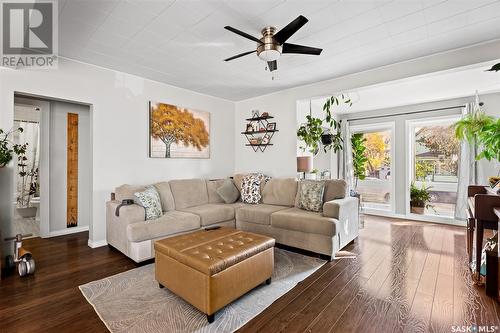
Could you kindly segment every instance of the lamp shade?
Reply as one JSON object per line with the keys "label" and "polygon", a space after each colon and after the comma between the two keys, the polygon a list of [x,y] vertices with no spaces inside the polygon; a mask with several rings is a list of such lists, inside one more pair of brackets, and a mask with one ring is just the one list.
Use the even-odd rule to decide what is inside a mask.
{"label": "lamp shade", "polygon": [[297,172],[307,172],[305,173],[312,171],[313,165],[313,163],[312,156],[298,156],[297,159]]}

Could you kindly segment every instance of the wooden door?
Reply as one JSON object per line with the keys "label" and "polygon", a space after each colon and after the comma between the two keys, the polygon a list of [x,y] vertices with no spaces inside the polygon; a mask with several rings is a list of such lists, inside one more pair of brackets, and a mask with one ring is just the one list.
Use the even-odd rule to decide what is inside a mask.
{"label": "wooden door", "polygon": [[68,113],[67,118],[67,227],[73,227],[77,226],[78,220],[78,119],[79,121],[78,114]]}

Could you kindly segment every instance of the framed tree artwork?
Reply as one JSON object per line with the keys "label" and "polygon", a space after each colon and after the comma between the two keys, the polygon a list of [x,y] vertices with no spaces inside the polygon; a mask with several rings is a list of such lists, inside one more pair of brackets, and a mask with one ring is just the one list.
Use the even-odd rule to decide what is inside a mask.
{"label": "framed tree artwork", "polygon": [[149,102],[149,157],[156,158],[210,158],[210,112],[189,109],[165,103]]}

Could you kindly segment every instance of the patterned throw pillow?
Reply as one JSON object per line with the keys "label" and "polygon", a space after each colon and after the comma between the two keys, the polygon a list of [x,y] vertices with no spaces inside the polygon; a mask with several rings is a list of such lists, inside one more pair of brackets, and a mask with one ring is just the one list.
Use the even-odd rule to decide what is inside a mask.
{"label": "patterned throw pillow", "polygon": [[135,192],[134,194],[137,199],[138,203],[144,207],[146,211],[146,220],[156,219],[162,216],[162,209],[160,197],[155,187],[153,186],[147,186],[145,190],[141,192]]}
{"label": "patterned throw pillow", "polygon": [[242,181],[241,196],[242,202],[252,204],[258,204],[261,199],[260,186],[262,182],[266,182],[271,178],[261,173],[254,174],[249,174],[244,177]]}
{"label": "patterned throw pillow", "polygon": [[323,197],[325,186],[325,181],[302,180],[300,184],[299,189],[300,193],[299,204],[299,208],[311,211],[318,212],[322,211],[323,201]]}

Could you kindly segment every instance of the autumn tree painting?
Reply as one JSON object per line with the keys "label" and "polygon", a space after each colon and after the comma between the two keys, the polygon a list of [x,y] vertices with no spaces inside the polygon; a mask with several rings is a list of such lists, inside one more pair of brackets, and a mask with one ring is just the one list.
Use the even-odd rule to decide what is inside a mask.
{"label": "autumn tree painting", "polygon": [[[155,140],[161,141],[165,147],[164,157],[168,158],[175,157],[210,157],[199,153],[203,151],[208,151],[209,141],[208,123],[209,119],[208,112],[195,111],[173,105],[161,103],[151,103],[150,114],[150,133],[152,141],[151,146],[153,147]],[[173,156],[173,147],[179,151],[179,156]],[[155,155],[151,147],[151,157],[160,157]]]}

